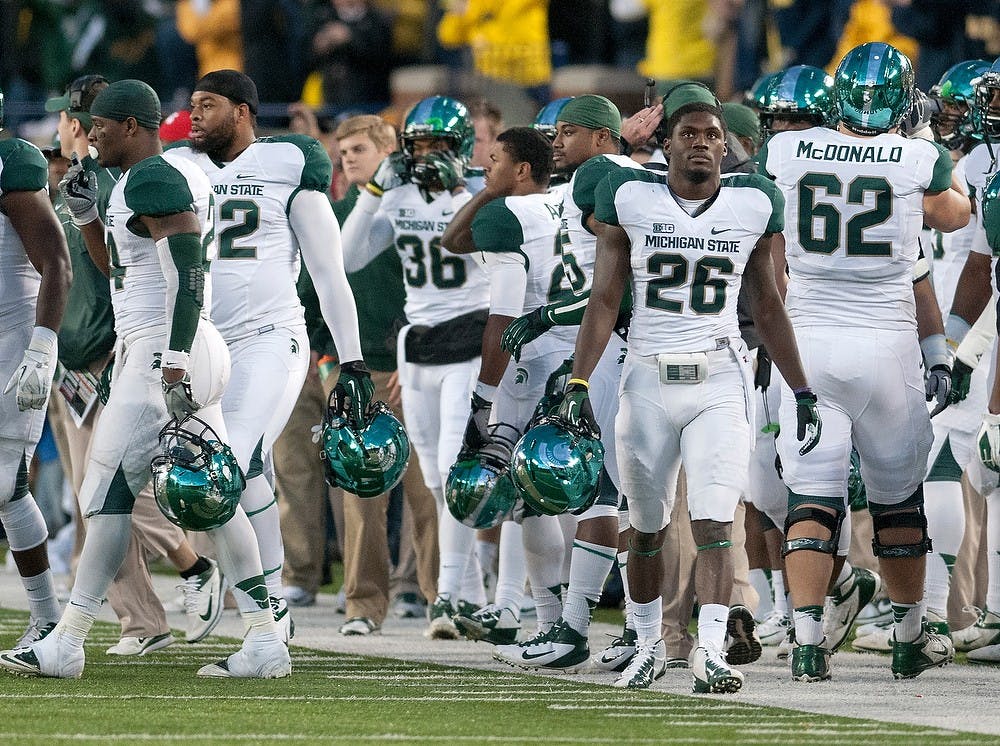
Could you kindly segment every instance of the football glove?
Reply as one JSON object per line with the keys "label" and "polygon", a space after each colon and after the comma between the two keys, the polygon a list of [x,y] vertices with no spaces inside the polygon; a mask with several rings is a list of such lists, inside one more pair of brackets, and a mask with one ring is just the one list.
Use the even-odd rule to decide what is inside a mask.
{"label": "football glove", "polygon": [[433,151],[423,157],[423,162],[428,169],[436,173],[437,179],[443,189],[450,192],[464,182],[465,165],[462,158],[448,151]]}
{"label": "football glove", "polygon": [[182,422],[187,417],[197,412],[202,407],[194,398],[191,390],[190,377],[186,370],[183,376],[179,381],[171,383],[161,379],[162,387],[167,410],[172,419]]}
{"label": "football glove", "polygon": [[573,430],[595,439],[599,439],[601,431],[596,420],[590,400],[588,387],[581,383],[571,383],[566,386],[563,400],[559,406],[558,415],[569,429]]}
{"label": "football glove", "polygon": [[78,226],[86,225],[98,219],[97,200],[98,185],[96,172],[86,171],[74,152],[72,159],[72,164],[57,186],[71,214],[73,222]]}
{"label": "football glove", "polygon": [[25,411],[31,409],[43,409],[47,401],[57,363],[58,342],[56,332],[44,327],[35,326],[29,344],[25,351],[21,362],[14,370],[3,391],[4,396],[16,390],[16,400],[19,411]]}
{"label": "football glove", "polygon": [[952,383],[952,371],[950,366],[943,364],[938,364],[931,367],[927,374],[925,386],[926,401],[936,400],[937,403],[930,415],[932,417],[938,414],[946,408],[950,402],[950,395]]}
{"label": "football glove", "polygon": [[546,307],[542,306],[513,320],[506,328],[501,338],[501,347],[511,353],[515,360],[519,362],[523,347],[543,334],[553,326],[546,313]]}
{"label": "football glove", "polygon": [[462,444],[462,453],[464,454],[476,452],[491,441],[490,434],[488,430],[489,421],[492,410],[492,403],[473,391],[471,402],[471,412],[464,432]]}
{"label": "football glove", "polygon": [[1000,415],[987,412],[983,417],[983,421],[977,437],[978,450],[981,461],[986,467],[995,472],[1000,472]]}
{"label": "football glove", "polygon": [[407,168],[404,154],[397,150],[382,160],[373,176],[366,186],[369,192],[379,196],[390,190],[404,185],[407,181]]}
{"label": "football glove", "polygon": [[810,389],[804,389],[796,394],[797,440],[801,442],[805,441],[799,450],[799,455],[805,455],[817,445],[821,436],[822,424],[817,405],[817,397]]}
{"label": "football glove", "polygon": [[548,377],[543,395],[536,406],[531,421],[534,422],[543,417],[555,414],[563,401],[565,386],[572,371],[573,357],[571,356],[563,361]]}
{"label": "football glove", "polygon": [[96,391],[98,399],[102,405],[106,405],[109,400],[115,360],[113,356],[103,369],[96,386]]}
{"label": "football glove", "polygon": [[948,400],[949,404],[956,404],[966,399],[968,395],[971,385],[971,377],[973,372],[973,368],[956,356],[951,372],[951,386]]}
{"label": "football glove", "polygon": [[330,396],[329,407],[333,411],[329,414],[348,420],[354,427],[361,429],[364,425],[364,416],[374,395],[374,386],[368,368],[362,360],[341,363],[339,378]]}

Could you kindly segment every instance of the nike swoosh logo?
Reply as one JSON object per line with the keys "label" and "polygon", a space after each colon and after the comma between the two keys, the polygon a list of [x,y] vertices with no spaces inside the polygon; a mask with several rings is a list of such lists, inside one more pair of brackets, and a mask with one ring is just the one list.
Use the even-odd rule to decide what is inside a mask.
{"label": "nike swoosh logo", "polygon": [[446,211],[442,210],[442,216],[446,216],[450,215],[454,213],[454,210],[448,210]]}
{"label": "nike swoosh logo", "polygon": [[236,177],[238,179],[242,179],[255,178],[256,174],[237,174]]}
{"label": "nike swoosh logo", "polygon": [[212,599],[210,596],[208,606],[206,613],[198,616],[204,621],[209,621],[212,616],[213,604]]}
{"label": "nike swoosh logo", "polygon": [[712,228],[711,230],[711,234],[713,235],[717,235],[728,231],[732,229],[728,228],[720,229]]}
{"label": "nike swoosh logo", "polygon": [[525,660],[530,660],[553,654],[552,653],[552,650],[546,650],[542,652],[537,654],[533,654],[526,651],[521,654],[521,657]]}

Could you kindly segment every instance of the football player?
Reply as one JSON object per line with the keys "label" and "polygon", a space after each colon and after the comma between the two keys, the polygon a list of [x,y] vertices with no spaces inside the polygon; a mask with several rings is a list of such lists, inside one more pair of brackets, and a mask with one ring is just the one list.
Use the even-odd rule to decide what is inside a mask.
{"label": "football player", "polygon": [[[136,494],[149,482],[151,461],[160,449],[158,434],[166,423],[177,427],[195,412],[225,440],[220,400],[229,375],[229,356],[221,336],[207,318],[206,300],[212,289],[205,269],[216,253],[212,188],[205,174],[188,160],[163,153],[157,131],[161,120],[160,103],[154,91],[144,81],[126,80],[113,83],[95,96],[90,112],[94,123],[89,136],[101,166],[121,168],[122,176],[110,194],[105,223],[98,215],[96,174],[72,167],[60,187],[96,265],[109,268],[118,339],[116,372],[108,403],[96,427],[80,501],[90,523],[69,603],[54,630],[33,645],[0,653],[0,667],[20,674],[61,678],[80,678],[85,667],[84,645],[107,590],[124,557],[129,540],[132,505]],[[236,505],[234,517],[212,532],[225,575],[234,582],[233,593],[248,631],[241,649],[224,660],[200,668],[200,677],[278,678],[291,674],[289,652],[279,637],[268,600],[256,540],[245,513]]]}
{"label": "football player", "polygon": [[300,252],[310,271],[325,320],[334,337],[342,361],[335,396],[353,422],[360,425],[374,389],[362,357],[354,299],[343,268],[339,226],[327,196],[333,167],[323,145],[305,134],[257,138],[255,132],[258,98],[256,86],[248,76],[234,70],[217,70],[200,78],[191,97],[191,137],[170,151],[195,162],[208,176],[214,189],[219,256],[214,265],[211,317],[229,348],[233,372],[221,404],[231,445],[247,481],[241,502],[257,535],[270,602],[285,641],[292,636],[292,625],[282,588],[281,571],[284,557],[271,461],[272,445],[284,428],[304,381],[310,360],[302,305],[296,292]]}
{"label": "football player", "polygon": [[437,597],[429,610],[430,623],[427,633],[431,638],[456,639],[459,634],[452,619],[460,603],[485,605],[482,577],[475,554],[475,532],[452,516],[444,503],[444,483],[460,448],[467,414],[466,408],[479,367],[482,335],[487,315],[488,283],[481,265],[471,256],[451,256],[441,246],[441,235],[457,210],[471,198],[461,182],[474,142],[473,126],[465,106],[449,97],[436,96],[419,101],[405,116],[402,137],[403,150],[384,160],[372,180],[364,188],[343,227],[346,269],[353,272],[363,267],[391,243],[400,255],[406,287],[405,315],[409,323],[398,335],[399,373],[404,415],[411,443],[416,450],[427,485],[438,504],[440,558]]}
{"label": "football player", "polygon": [[[66,303],[72,274],[66,241],[46,191],[48,168],[46,159],[36,147],[17,137],[0,141],[0,337],[0,381],[4,386],[0,400],[0,520],[7,535],[11,554],[26,591],[30,613],[29,626],[16,645],[21,646],[36,642],[52,630],[60,612],[47,551],[48,535],[44,518],[28,488],[28,467],[42,431],[46,407],[57,360],[57,336]],[[3,123],[3,98],[0,92],[0,128]]]}
{"label": "football player", "polygon": [[[837,130],[819,128],[774,134],[760,155],[761,172],[773,176],[786,198],[785,251],[790,276],[786,299],[792,323],[799,335],[804,365],[819,398],[825,433],[821,446],[798,459],[791,439],[777,440],[789,496],[783,551],[794,611],[795,643],[792,653],[792,677],[800,682],[829,679],[829,640],[824,641],[823,606],[844,517],[852,440],[860,456],[875,536],[873,546],[894,612],[892,673],[896,678],[910,678],[953,659],[952,642],[924,624],[923,577],[928,548],[922,484],[932,437],[924,396],[937,393],[940,371],[951,370],[945,348],[924,355],[932,374],[924,384],[911,280],[919,252],[918,233],[923,223],[948,231],[964,226],[969,218],[968,200],[952,188],[951,159],[943,148],[923,139],[905,139],[896,131],[912,104],[913,74],[909,59],[888,44],[874,43],[856,46],[842,60],[835,76],[834,93],[839,121]],[[795,392],[787,386],[783,387],[780,427],[786,433],[795,427]],[[851,350],[842,346],[845,333],[851,336]],[[900,425],[888,432],[884,424],[891,420]]]}

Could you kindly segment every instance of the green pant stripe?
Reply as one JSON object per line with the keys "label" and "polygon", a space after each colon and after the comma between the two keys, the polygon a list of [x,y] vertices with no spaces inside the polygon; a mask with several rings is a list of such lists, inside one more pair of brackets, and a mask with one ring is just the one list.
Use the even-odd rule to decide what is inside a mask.
{"label": "green pant stripe", "polygon": [[274,505],[276,505],[276,498],[271,500],[268,504],[254,511],[246,511],[247,516],[250,517],[261,513],[267,510]]}
{"label": "green pant stripe", "polygon": [[609,561],[615,561],[617,558],[617,552],[614,554],[608,554],[598,551],[591,547],[583,546],[578,542],[574,540],[573,547],[574,549],[578,548],[589,552]]}
{"label": "green pant stripe", "polygon": [[927,482],[961,482],[962,469],[955,459],[950,443],[950,435],[945,440],[933,463],[925,480]]}

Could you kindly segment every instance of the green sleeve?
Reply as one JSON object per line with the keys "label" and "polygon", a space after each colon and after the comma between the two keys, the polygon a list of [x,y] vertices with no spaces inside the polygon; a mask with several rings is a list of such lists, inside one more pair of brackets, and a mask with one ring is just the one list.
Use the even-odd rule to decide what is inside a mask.
{"label": "green sleeve", "polygon": [[145,159],[131,168],[124,194],[126,204],[136,215],[157,217],[181,213],[194,210],[194,199],[187,180],[181,172],[158,156]]}
{"label": "green sleeve", "polygon": [[507,206],[504,197],[491,201],[479,209],[473,221],[472,228],[473,241],[477,249],[484,252],[519,252],[524,241],[523,228],[519,220]]}
{"label": "green sleeve", "polygon": [[639,181],[651,183],[666,183],[666,175],[643,169],[625,168],[618,168],[607,173],[596,186],[594,190],[594,216],[598,221],[613,225],[620,225],[615,198],[616,193],[622,185],[631,181]]}
{"label": "green sleeve", "polygon": [[573,180],[572,199],[582,212],[582,221],[585,228],[589,216],[594,212],[596,188],[607,174],[621,168],[617,163],[605,157],[599,156],[587,161],[578,168]]}
{"label": "green sleeve", "polygon": [[290,134],[269,138],[275,142],[286,142],[294,145],[302,152],[304,163],[299,181],[298,188],[318,191],[326,193],[330,188],[332,177],[332,163],[327,152],[321,143],[311,136],[299,134]]}
{"label": "green sleeve", "polygon": [[767,170],[768,148],[767,141],[761,147],[756,156],[756,159],[758,168],[758,172],[768,178],[773,179],[774,175]]}
{"label": "green sleeve", "polygon": [[172,316],[168,349],[181,352],[190,352],[203,305],[204,275],[201,237],[191,232],[167,236],[169,251],[178,275],[178,285]]}
{"label": "green sleeve", "polygon": [[784,214],[785,202],[783,194],[777,184],[765,176],[758,174],[735,174],[723,176],[723,185],[732,188],[745,188],[756,189],[764,193],[770,202],[771,210],[767,225],[765,229],[766,233],[777,233],[782,231],[784,226]]}
{"label": "green sleeve", "polygon": [[953,162],[948,150],[936,142],[931,142],[937,151],[937,155],[930,183],[925,191],[932,192],[943,192],[950,188],[952,181]]}
{"label": "green sleeve", "polygon": [[0,142],[0,159],[2,166],[0,173],[0,193],[19,191],[37,191],[46,187],[47,183],[48,165],[44,156],[38,148],[23,140],[14,138]]}

